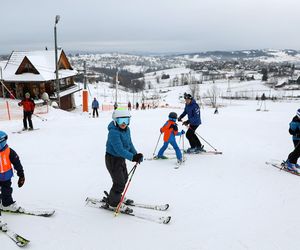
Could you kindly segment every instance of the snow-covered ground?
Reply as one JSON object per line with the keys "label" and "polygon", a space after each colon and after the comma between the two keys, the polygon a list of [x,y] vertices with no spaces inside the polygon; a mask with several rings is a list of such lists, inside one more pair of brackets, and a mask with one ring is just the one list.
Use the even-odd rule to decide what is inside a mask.
{"label": "snow-covered ground", "polygon": [[[145,161],[139,165],[127,194],[136,201],[148,203],[170,203],[170,209],[166,212],[149,211],[135,208],[136,212],[158,215],[171,215],[172,219],[169,225],[164,225],[143,221],[124,215],[115,218],[110,212],[85,206],[86,196],[102,197],[104,190],[110,190],[111,180],[105,166],[104,158],[108,124],[111,120],[111,112],[102,112],[98,119],[89,118],[79,112],[69,113],[53,109],[46,115],[48,120],[44,121],[34,118],[34,126],[41,129],[32,132],[16,134],[11,133],[22,128],[21,121],[0,122],[0,129],[6,131],[9,136],[8,144],[19,154],[25,170],[26,180],[24,187],[17,188],[17,178],[13,178],[14,198],[22,206],[34,208],[55,208],[56,214],[49,218],[18,215],[2,214],[12,229],[31,240],[28,249],[58,250],[139,249],[170,249],[174,250],[223,249],[297,249],[300,230],[300,220],[297,215],[300,202],[298,191],[300,187],[299,177],[290,174],[265,165],[265,161],[272,159],[285,159],[293,146],[288,130],[288,124],[299,106],[297,102],[267,102],[268,112],[257,112],[258,105],[256,101],[232,101],[225,107],[220,109],[218,115],[213,114],[213,109],[204,107],[201,111],[203,124],[196,131],[219,150],[223,151],[223,155],[211,156],[191,155],[180,169],[174,169],[175,160],[155,161]],[[159,129],[166,120],[168,113],[173,109],[154,109],[156,110],[132,111],[131,129],[133,141],[138,151],[148,157],[152,156],[159,134]],[[0,233],[1,249],[9,250],[18,248],[5,235]],[[134,165],[131,161],[126,163],[129,169]],[[205,143],[206,150],[211,148]],[[185,139],[185,148],[188,143]]]}

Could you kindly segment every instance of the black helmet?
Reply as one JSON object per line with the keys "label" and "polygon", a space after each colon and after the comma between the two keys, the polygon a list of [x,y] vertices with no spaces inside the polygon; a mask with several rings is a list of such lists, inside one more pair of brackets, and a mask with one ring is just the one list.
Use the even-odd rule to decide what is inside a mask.
{"label": "black helmet", "polygon": [[191,94],[185,93],[184,94],[184,99],[190,99],[191,100],[193,98]]}
{"label": "black helmet", "polygon": [[170,112],[169,114],[169,118],[173,119],[177,119],[177,113],[173,112]]}

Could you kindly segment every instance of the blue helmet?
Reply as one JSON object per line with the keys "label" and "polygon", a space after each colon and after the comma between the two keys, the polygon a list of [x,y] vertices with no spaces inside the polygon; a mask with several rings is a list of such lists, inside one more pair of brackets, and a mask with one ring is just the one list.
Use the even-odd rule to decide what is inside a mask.
{"label": "blue helmet", "polygon": [[299,119],[300,117],[300,109],[298,109],[296,114],[298,117]]}
{"label": "blue helmet", "polygon": [[0,131],[0,150],[5,149],[3,148],[7,145],[7,141],[8,137],[6,133],[2,131]]}

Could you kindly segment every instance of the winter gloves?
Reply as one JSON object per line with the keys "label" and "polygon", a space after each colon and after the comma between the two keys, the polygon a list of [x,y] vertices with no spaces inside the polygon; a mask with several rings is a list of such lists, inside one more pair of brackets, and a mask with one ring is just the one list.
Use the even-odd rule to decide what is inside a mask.
{"label": "winter gloves", "polygon": [[18,187],[21,188],[24,184],[25,180],[25,176],[24,175],[20,177],[19,176],[18,183]]}
{"label": "winter gloves", "polygon": [[185,131],[183,129],[181,132],[181,135],[184,135],[185,133]]}
{"label": "winter gloves", "polygon": [[190,124],[189,120],[187,120],[182,123],[182,124],[186,126],[188,126]]}
{"label": "winter gloves", "polygon": [[134,155],[132,161],[134,162],[141,163],[143,160],[143,154],[142,153],[138,153]]}

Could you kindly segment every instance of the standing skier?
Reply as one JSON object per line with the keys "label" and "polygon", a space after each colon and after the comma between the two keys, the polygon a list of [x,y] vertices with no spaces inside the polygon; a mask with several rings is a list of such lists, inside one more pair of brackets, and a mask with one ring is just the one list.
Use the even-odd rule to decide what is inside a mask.
{"label": "standing skier", "polygon": [[28,120],[29,126],[29,130],[33,130],[33,126],[31,116],[32,118],[33,111],[34,113],[35,104],[32,98],[30,98],[30,93],[27,92],[25,95],[25,97],[22,101],[18,103],[19,106],[23,106],[23,130],[27,130],[27,118]]}
{"label": "standing skier", "polygon": [[184,93],[184,97],[186,105],[185,106],[184,112],[179,116],[178,121],[180,122],[185,115],[188,115],[188,120],[185,121],[181,124],[188,126],[188,131],[187,129],[186,137],[189,141],[191,147],[187,150],[187,153],[198,153],[196,152],[204,151],[203,146],[195,133],[196,130],[201,123],[200,113],[200,109],[198,105],[191,95],[186,93]]}
{"label": "standing skier", "polygon": [[298,109],[296,114],[293,118],[289,125],[289,133],[294,136],[292,137],[294,145],[294,150],[290,153],[286,162],[287,166],[287,169],[297,173],[300,173],[300,167],[297,163],[297,161],[300,156],[300,113],[300,109]]}
{"label": "standing skier", "polygon": [[95,113],[98,118],[98,115],[99,103],[96,98],[95,96],[94,99],[92,103],[93,114],[93,118],[95,117]]}
{"label": "standing skier", "polygon": [[12,198],[12,194],[13,190],[11,186],[12,184],[11,179],[13,176],[13,167],[17,172],[18,178],[18,188],[22,187],[25,181],[24,171],[18,156],[16,152],[7,145],[7,141],[8,137],[6,133],[0,130],[0,180],[1,196],[1,200],[0,209],[4,211],[18,211],[23,208],[18,206],[16,202],[14,202]]}
{"label": "standing skier", "polygon": [[[137,152],[132,142],[131,137],[129,126],[131,116],[128,110],[117,109],[113,112],[112,117],[113,121],[107,126],[109,131],[106,146],[106,150],[105,161],[107,169],[112,178],[113,184],[108,196],[107,200],[107,204],[115,210],[121,200],[122,192],[123,192],[128,179],[128,174],[125,159],[129,160],[134,162],[139,163],[143,161],[143,154]],[[122,203],[120,210],[126,212],[131,212],[133,211]],[[124,198],[124,204],[126,201]]]}
{"label": "standing skier", "polygon": [[160,130],[161,133],[164,133],[164,139],[163,137],[164,142],[163,146],[161,148],[158,153],[157,158],[163,159],[167,158],[163,155],[169,144],[170,143],[173,147],[176,153],[177,160],[178,164],[182,164],[182,154],[178,146],[176,141],[175,136],[182,135],[186,132],[183,130],[180,132],[178,132],[178,128],[176,123],[177,119],[177,113],[173,112],[171,112],[168,117],[169,118],[168,120]]}

